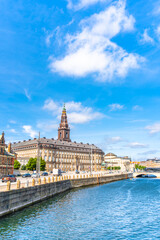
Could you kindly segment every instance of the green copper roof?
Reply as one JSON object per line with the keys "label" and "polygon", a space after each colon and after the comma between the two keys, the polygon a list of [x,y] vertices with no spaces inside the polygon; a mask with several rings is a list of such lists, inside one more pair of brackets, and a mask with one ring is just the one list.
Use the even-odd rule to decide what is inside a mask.
{"label": "green copper roof", "polygon": [[65,104],[64,102],[63,110],[66,111]]}

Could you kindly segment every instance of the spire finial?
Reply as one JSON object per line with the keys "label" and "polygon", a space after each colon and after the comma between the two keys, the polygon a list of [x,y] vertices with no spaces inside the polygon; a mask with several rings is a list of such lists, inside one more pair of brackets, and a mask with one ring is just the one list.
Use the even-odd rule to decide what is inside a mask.
{"label": "spire finial", "polygon": [[64,102],[63,111],[66,111],[65,104]]}

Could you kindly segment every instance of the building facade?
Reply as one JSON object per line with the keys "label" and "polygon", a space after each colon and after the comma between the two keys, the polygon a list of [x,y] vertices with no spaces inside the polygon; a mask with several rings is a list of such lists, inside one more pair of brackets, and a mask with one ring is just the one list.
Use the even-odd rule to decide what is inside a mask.
{"label": "building facade", "polygon": [[160,168],[160,159],[155,158],[153,159],[147,159],[146,161],[142,161],[138,164],[144,166],[147,168]]}
{"label": "building facade", "polygon": [[26,165],[30,157],[37,157],[38,153],[38,144],[40,151],[40,155],[46,162],[46,170],[51,171],[56,168],[56,169],[60,169],[64,171],[73,171],[77,170],[82,171],[101,171],[101,165],[104,160],[104,152],[99,148],[93,144],[91,145],[87,143],[87,144],[82,143],[72,142],[70,138],[70,129],[68,124],[66,110],[64,105],[62,112],[61,121],[58,130],[58,139],[56,140],[52,138],[50,139],[42,138],[25,141],[12,144],[12,148],[17,154],[18,159],[22,165]]}
{"label": "building facade", "polygon": [[109,153],[104,156],[104,161],[107,169],[107,167],[120,167],[121,171],[132,171],[132,166],[133,168],[132,164],[133,165],[131,161],[131,158],[128,158],[128,156],[124,157],[119,157],[116,155],[112,153]]}
{"label": "building facade", "polygon": [[8,148],[7,150],[7,145],[5,144],[4,131],[1,136],[0,134],[0,176],[8,175],[9,174],[13,174],[14,166],[15,155],[16,154],[12,153],[11,149],[11,145],[9,143]]}

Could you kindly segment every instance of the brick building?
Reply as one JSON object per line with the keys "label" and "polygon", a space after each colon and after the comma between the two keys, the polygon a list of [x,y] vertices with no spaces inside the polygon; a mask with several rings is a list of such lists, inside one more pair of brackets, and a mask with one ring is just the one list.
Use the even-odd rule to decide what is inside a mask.
{"label": "brick building", "polygon": [[9,143],[8,148],[7,150],[7,145],[5,144],[4,131],[1,136],[0,134],[0,176],[11,174],[13,174],[14,165],[15,155],[11,150],[11,146]]}
{"label": "brick building", "polygon": [[17,153],[17,157],[21,164],[26,165],[30,157],[37,157],[38,151],[38,145],[39,143],[41,157],[46,161],[46,170],[51,171],[56,168],[66,171],[84,170],[89,172],[92,167],[92,170],[97,171],[101,170],[101,165],[104,159],[104,152],[99,148],[93,144],[91,145],[87,143],[87,144],[82,143],[72,142],[70,138],[70,129],[68,124],[66,110],[64,105],[62,112],[61,121],[58,130],[58,139],[56,140],[52,138],[50,139],[42,138],[38,141],[36,138],[32,140],[25,141],[12,144],[12,149]]}

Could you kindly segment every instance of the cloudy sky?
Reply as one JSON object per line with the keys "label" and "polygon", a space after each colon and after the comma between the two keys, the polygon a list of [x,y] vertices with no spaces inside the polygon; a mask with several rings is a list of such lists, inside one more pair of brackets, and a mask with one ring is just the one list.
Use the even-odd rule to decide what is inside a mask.
{"label": "cloudy sky", "polygon": [[160,1],[152,0],[146,1],[142,0],[128,1],[122,0],[118,1],[104,0],[47,0],[31,1],[19,0],[15,1],[9,0],[0,0],[0,103],[0,129],[5,131],[6,141],[15,141],[37,137],[39,130],[42,136],[57,138],[57,130],[63,104],[65,102],[71,131],[71,139],[75,141],[94,143],[106,152],[113,152],[121,156],[128,155],[134,160],[144,160],[150,157],[160,157]]}

